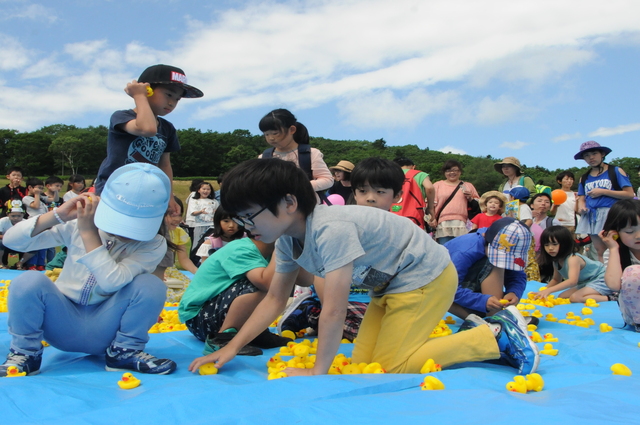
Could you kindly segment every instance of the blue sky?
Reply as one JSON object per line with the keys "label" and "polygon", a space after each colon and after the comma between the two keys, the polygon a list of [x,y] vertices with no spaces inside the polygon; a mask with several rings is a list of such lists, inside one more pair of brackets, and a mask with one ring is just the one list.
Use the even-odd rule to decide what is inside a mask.
{"label": "blue sky", "polygon": [[148,65],[163,62],[184,68],[190,83],[206,92],[204,99],[185,99],[168,118],[178,128],[196,128],[224,132],[240,128],[258,134],[257,122],[274,108],[287,107],[309,128],[311,135],[343,140],[374,140],[383,137],[389,145],[415,144],[423,148],[494,157],[516,156],[527,166],[539,165],[552,169],[581,165],[572,159],[582,141],[594,140],[614,150],[610,157],[637,156],[640,131],[640,2],[634,0],[532,1],[492,0],[455,1],[395,0],[237,1],[76,0],[37,2],[26,0],[0,0],[0,127],[28,132],[49,124],[107,125],[111,112],[134,105],[122,89]]}

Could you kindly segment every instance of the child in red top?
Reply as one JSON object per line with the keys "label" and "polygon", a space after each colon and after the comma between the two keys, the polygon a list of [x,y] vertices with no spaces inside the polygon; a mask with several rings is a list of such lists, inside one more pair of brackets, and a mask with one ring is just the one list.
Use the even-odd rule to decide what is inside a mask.
{"label": "child in red top", "polygon": [[490,227],[494,222],[502,218],[507,200],[503,193],[496,191],[490,191],[483,194],[480,199],[479,202],[482,213],[475,216],[471,221],[473,223],[472,230],[480,228]]}

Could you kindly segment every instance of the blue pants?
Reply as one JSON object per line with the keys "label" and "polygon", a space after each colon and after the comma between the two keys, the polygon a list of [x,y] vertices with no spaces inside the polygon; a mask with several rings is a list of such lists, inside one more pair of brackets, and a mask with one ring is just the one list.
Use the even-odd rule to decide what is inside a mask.
{"label": "blue pants", "polygon": [[35,271],[28,271],[12,280],[8,298],[9,317],[8,322],[8,330],[12,337],[11,348],[19,352],[32,355],[41,353],[43,348],[41,343],[43,339],[53,346],[63,351],[72,352],[80,352],[97,355],[102,354],[112,343],[117,346],[142,351],[149,339],[148,331],[157,320],[164,306],[167,289],[161,280],[150,274],[138,275],[128,284],[102,303],[84,306],[77,304],[62,294],[55,284],[43,274]]}

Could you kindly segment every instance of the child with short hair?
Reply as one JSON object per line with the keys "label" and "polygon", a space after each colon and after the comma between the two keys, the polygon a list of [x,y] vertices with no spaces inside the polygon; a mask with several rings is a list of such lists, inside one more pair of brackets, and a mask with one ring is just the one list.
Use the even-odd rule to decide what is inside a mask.
{"label": "child with short hair", "polygon": [[[45,189],[42,180],[34,177],[27,180],[27,189],[28,195],[23,198],[23,204],[26,208],[28,218],[36,217],[49,211],[49,205],[48,197],[43,194]],[[44,270],[46,263],[47,249],[26,252],[22,260],[22,267],[32,270]]]}
{"label": "child with short hair", "polygon": [[158,233],[171,195],[171,183],[164,172],[151,164],[136,163],[123,166],[112,173],[105,185],[101,197],[85,193],[49,212],[16,224],[4,236],[5,245],[20,252],[60,245],[68,246],[68,258],[55,284],[41,272],[26,272],[13,279],[8,299],[9,308],[8,329],[12,337],[10,352],[4,364],[0,366],[0,375],[5,376],[10,365],[30,375],[39,373],[43,354],[42,340],[63,351],[80,352],[96,355],[106,354],[106,371],[131,370],[143,373],[166,374],[175,371],[176,363],[167,359],[159,359],[142,351],[149,339],[148,331],[157,320],[164,304],[167,289],[161,280],[151,274],[166,252],[165,238]]}
{"label": "child with short hair", "polygon": [[62,188],[64,181],[60,177],[52,175],[47,178],[44,183],[45,189],[46,189],[44,193],[47,198],[49,210],[61,204],[59,193]]}
{"label": "child with short hair", "polygon": [[606,267],[600,262],[590,259],[577,252],[577,248],[572,234],[567,228],[557,225],[546,228],[542,233],[540,239],[543,249],[540,256],[543,265],[552,265],[554,272],[552,280],[548,283],[546,288],[535,293],[535,299],[546,298],[552,293],[565,290],[557,296],[563,298],[569,298],[572,303],[584,303],[589,297],[599,302],[608,301],[613,293],[607,286],[604,279]]}
{"label": "child with short hair", "polygon": [[63,197],[63,201],[68,201],[82,193],[86,187],[86,181],[83,175],[74,174],[69,177],[68,187],[66,192]]}
{"label": "child with short hair", "polygon": [[505,210],[505,207],[507,200],[503,193],[496,191],[490,191],[483,194],[480,198],[479,205],[482,212],[469,221],[473,224],[471,230],[488,227],[492,225],[496,221],[500,220]]}
{"label": "child with short hair", "polygon": [[[11,206],[9,207],[7,216],[0,219],[0,255],[2,263],[0,264],[0,268],[4,269],[8,268],[8,256],[11,254],[18,254],[21,260],[23,253],[16,251],[4,246],[2,239],[3,239],[5,233],[12,227],[24,219],[24,211],[22,207],[22,202],[18,200],[7,201]],[[17,268],[22,266],[20,259],[15,267]]]}
{"label": "child with short hair", "polygon": [[371,206],[386,211],[390,211],[392,205],[398,202],[402,196],[402,188],[404,181],[404,173],[399,165],[390,160],[372,157],[363,160],[358,163],[351,174],[351,184],[355,201],[357,205],[364,206]]}
{"label": "child with short hair", "polygon": [[6,217],[8,209],[7,202],[11,200],[16,200],[21,201],[27,194],[27,188],[21,185],[24,173],[22,167],[12,166],[7,171],[6,179],[10,182],[5,186],[0,189],[0,201],[2,209],[0,217]]}
{"label": "child with short hair", "polygon": [[352,356],[353,363],[378,362],[388,371],[394,373],[418,373],[427,360],[431,359],[445,367],[462,362],[498,359],[502,350],[507,360],[522,373],[530,373],[536,370],[539,360],[537,346],[529,339],[524,317],[512,306],[493,317],[499,322],[490,326],[480,326],[461,333],[443,338],[429,339],[430,335],[450,306],[457,287],[457,275],[445,248],[437,245],[419,226],[407,225],[406,219],[375,208],[356,206],[318,206],[314,191],[304,172],[288,161],[266,160],[249,160],[233,168],[226,176],[221,195],[222,204],[226,210],[236,213],[256,238],[266,243],[276,242],[276,271],[267,295],[237,334],[226,346],[211,354],[194,360],[188,368],[194,373],[202,364],[214,362],[221,368],[276,318],[283,310],[301,267],[314,275],[325,278],[325,298],[319,324],[319,341],[315,365],[312,369],[286,369],[288,376],[326,374],[340,345],[349,292],[352,283],[370,290],[371,301],[361,325]]}
{"label": "child with short hair", "polygon": [[621,200],[612,205],[599,236],[608,248],[604,254],[606,270],[605,275],[605,282],[612,291],[619,292],[618,303],[624,322],[634,330],[640,333],[640,303],[638,296],[640,289],[640,200]]}
{"label": "child with short hair", "polygon": [[576,207],[577,193],[572,190],[575,179],[574,175],[571,171],[567,170],[560,173],[556,176],[556,182],[560,185],[561,189],[567,195],[567,199],[560,205],[554,204],[551,209],[551,214],[559,221],[561,225],[567,227],[572,234],[575,233],[577,218],[575,207]]}
{"label": "child with short hair", "polygon": [[[107,145],[107,155],[100,167],[94,183],[96,194],[100,194],[106,181],[113,171],[124,164],[138,162],[150,163],[157,166],[166,173],[170,181],[174,180],[170,157],[170,153],[179,151],[180,147],[176,131],[173,125],[163,117],[172,112],[182,98],[199,98],[203,96],[202,91],[187,84],[187,79],[183,70],[173,66],[159,64],[151,66],[144,70],[138,79],[127,84],[124,90],[134,101],[136,105],[134,109],[116,111],[111,117]],[[171,209],[176,210],[177,206],[171,197]]]}

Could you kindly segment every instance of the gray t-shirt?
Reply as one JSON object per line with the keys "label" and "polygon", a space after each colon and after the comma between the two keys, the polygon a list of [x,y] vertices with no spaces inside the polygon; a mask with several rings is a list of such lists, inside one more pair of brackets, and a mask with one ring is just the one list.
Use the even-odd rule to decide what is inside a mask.
{"label": "gray t-shirt", "polygon": [[408,219],[376,208],[356,206],[321,206],[316,207],[314,211],[307,219],[304,247],[290,236],[281,236],[276,243],[277,255],[276,271],[284,273],[296,270],[299,266],[317,276],[323,277],[328,273],[353,262],[354,267],[352,284],[357,287],[369,289],[371,296],[380,296],[386,294],[407,292],[424,286],[438,277],[451,261],[447,249],[433,241],[431,237]]}

